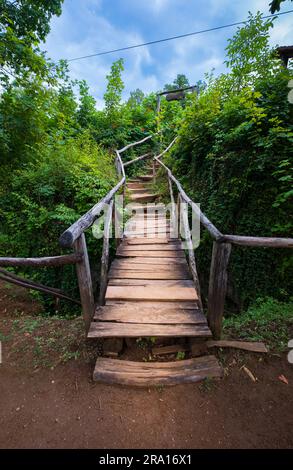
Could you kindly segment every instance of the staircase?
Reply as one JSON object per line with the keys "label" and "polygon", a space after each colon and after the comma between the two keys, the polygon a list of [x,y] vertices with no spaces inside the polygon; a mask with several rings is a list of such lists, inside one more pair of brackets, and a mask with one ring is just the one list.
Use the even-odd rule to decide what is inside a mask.
{"label": "staircase", "polygon": [[[153,176],[152,169],[148,167],[148,172],[134,179],[130,179],[127,184],[128,193],[135,208],[141,209],[137,215],[133,217],[125,229],[123,241],[117,250],[116,255],[108,274],[108,282],[105,298],[105,305],[97,308],[88,333],[90,339],[159,337],[160,338],[184,338],[189,339],[190,344],[201,344],[212,336],[205,317],[200,308],[198,293],[191,275],[180,240],[172,238],[172,227],[169,219],[151,210],[159,196],[152,189]],[[222,370],[215,356],[202,356],[181,361],[163,362],[135,362],[116,359],[98,358],[93,375],[94,380],[99,382],[141,386],[171,385],[195,382],[208,377],[221,377]]]}

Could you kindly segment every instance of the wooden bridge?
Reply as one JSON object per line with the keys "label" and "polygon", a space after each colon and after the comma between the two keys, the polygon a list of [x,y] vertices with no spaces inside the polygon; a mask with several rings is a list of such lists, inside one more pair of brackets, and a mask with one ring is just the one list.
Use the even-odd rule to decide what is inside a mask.
{"label": "wooden bridge", "polygon": [[[127,146],[116,152],[116,166],[120,181],[103,199],[61,235],[60,243],[63,248],[73,247],[73,254],[56,257],[23,259],[17,258],[0,258],[0,266],[52,266],[76,263],[82,309],[87,337],[93,341],[98,339],[155,337],[164,338],[185,338],[192,346],[198,346],[203,352],[205,343],[211,337],[220,339],[227,283],[227,269],[232,245],[293,248],[293,239],[223,235],[209,220],[186,194],[178,181],[162,161],[164,154],[169,151],[176,139],[158,156],[147,154],[124,163],[121,155],[132,147],[148,141],[153,136],[149,136],[141,141]],[[98,357],[93,376],[95,380],[102,382],[146,386],[195,382],[207,377],[221,377],[222,371],[216,358],[210,354],[181,361],[167,362],[135,362]],[[214,240],[209,287],[207,316],[204,315],[187,207],[199,217],[200,222]],[[84,232],[91,227],[103,210],[105,214],[103,249],[101,268],[99,302],[95,303],[89,262]],[[128,222],[118,238],[116,256],[109,267],[109,241],[112,223],[121,218],[113,200],[122,189],[132,204],[131,209],[135,214]],[[171,210],[167,213],[157,204],[159,195],[154,192],[153,183],[159,168],[167,174],[170,194]],[[32,282],[0,269],[0,279],[44,292],[76,302],[64,293]],[[126,179],[125,169],[139,160],[148,160],[152,164],[145,167],[146,172],[135,178]],[[175,204],[175,192],[178,197]]]}

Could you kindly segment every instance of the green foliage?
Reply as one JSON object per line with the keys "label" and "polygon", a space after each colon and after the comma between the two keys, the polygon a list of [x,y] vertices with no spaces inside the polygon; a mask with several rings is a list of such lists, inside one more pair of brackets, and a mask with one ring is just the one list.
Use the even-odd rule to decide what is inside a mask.
{"label": "green foliage", "polygon": [[239,339],[255,341],[263,341],[273,349],[282,351],[286,350],[289,340],[292,339],[291,333],[293,332],[293,302],[286,303],[278,301],[270,297],[266,298],[258,298],[255,302],[246,312],[239,316],[233,316],[224,320],[224,332]]}
{"label": "green foliage", "polygon": [[177,89],[186,88],[190,86],[188,78],[183,74],[178,74],[177,76],[172,83],[173,84],[166,84],[164,87],[164,91],[169,91]]}
{"label": "green foliage", "polygon": [[50,2],[43,0],[34,1],[30,0],[18,0],[14,1],[0,0],[0,34],[1,38],[0,45],[0,83],[8,84],[11,77],[21,76],[27,78],[31,72],[40,75],[44,77],[48,75],[48,67],[44,55],[38,48],[39,41],[43,41],[50,30],[49,23],[52,16],[61,14],[61,6],[64,0],[50,0]]}
{"label": "green foliage", "polygon": [[260,11],[254,16],[250,12],[246,25],[238,29],[234,36],[228,40],[228,45],[226,49],[228,58],[225,62],[227,67],[231,68],[231,77],[232,84],[238,88],[253,84],[256,78],[267,78],[275,73],[275,67],[278,67],[279,62],[274,51],[270,49],[269,42],[269,32],[273,24],[273,20],[269,20],[263,21]]}
{"label": "green foliage", "polygon": [[[193,199],[201,203],[201,208],[215,225],[224,233],[243,235],[291,237],[292,223],[289,216],[291,210],[292,182],[292,106],[288,100],[288,84],[291,73],[275,63],[266,42],[261,40],[252,51],[241,50],[239,43],[243,33],[237,33],[235,39],[229,46],[231,73],[217,78],[207,77],[207,87],[201,91],[198,99],[194,99],[185,110],[179,132],[180,138],[173,152],[166,158],[169,165],[178,176]],[[271,295],[286,300],[292,288],[292,260],[289,250],[271,250],[234,247],[229,268],[229,281],[228,298],[232,308],[241,309],[259,296]],[[211,245],[210,237],[203,231],[200,248],[196,251],[203,290],[207,293]],[[257,21],[257,31],[263,31],[263,38],[267,38],[267,23],[262,26],[257,14],[257,19],[250,18],[251,29],[244,27],[244,38],[255,38]],[[253,54],[257,73],[253,76],[250,67],[246,67]],[[253,49],[254,40],[249,43]],[[243,70],[243,77],[238,73]]]}

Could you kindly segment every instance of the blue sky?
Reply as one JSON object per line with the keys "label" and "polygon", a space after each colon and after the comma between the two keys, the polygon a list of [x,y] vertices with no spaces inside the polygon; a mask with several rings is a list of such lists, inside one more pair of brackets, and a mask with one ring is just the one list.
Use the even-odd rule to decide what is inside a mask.
{"label": "blue sky", "polygon": [[[51,31],[43,48],[53,60],[68,59],[102,51],[126,46],[240,21],[247,18],[248,11],[260,11],[268,15],[270,0],[115,0],[64,0],[62,15],[51,22]],[[140,87],[145,92],[157,91],[166,83],[172,82],[178,73],[185,73],[192,84],[204,77],[204,73],[214,68],[217,75],[226,69],[223,64],[227,39],[236,31],[236,26],[223,30],[206,33],[196,36],[125,52],[82,60],[70,63],[71,78],[86,79],[100,109],[103,105],[103,96],[106,86],[106,77],[113,61],[123,57],[125,62],[125,69],[123,77],[125,83],[124,100],[128,97],[130,91]],[[271,44],[288,45],[293,44],[293,13],[277,19],[271,34]],[[292,9],[292,3],[288,0],[282,4],[282,11]]]}

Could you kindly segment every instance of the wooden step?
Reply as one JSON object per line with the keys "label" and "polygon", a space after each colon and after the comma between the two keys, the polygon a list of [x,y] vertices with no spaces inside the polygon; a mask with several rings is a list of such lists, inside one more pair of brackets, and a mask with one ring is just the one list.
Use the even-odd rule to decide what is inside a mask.
{"label": "wooden step", "polygon": [[178,251],[182,250],[182,248],[181,244],[175,243],[164,244],[160,244],[144,245],[146,244],[138,245],[131,245],[122,243],[124,244],[120,245],[119,249],[125,251],[136,251],[140,250],[144,251],[147,249],[150,251]]}
{"label": "wooden step", "polygon": [[149,174],[151,175],[142,175],[138,176],[138,179],[142,181],[151,181],[153,178],[153,174]]}
{"label": "wooden step", "polygon": [[135,257],[154,258],[158,257],[159,258],[183,258],[185,257],[184,252],[183,250],[163,251],[159,251],[154,250],[144,251],[143,250],[139,251],[132,250],[130,251],[122,248],[118,248],[117,252],[117,256],[122,257]]}
{"label": "wooden step", "polygon": [[132,193],[130,197],[131,201],[136,202],[154,202],[159,196],[159,194],[153,193],[148,193],[144,192],[146,193]]}
{"label": "wooden step", "polygon": [[125,259],[115,259],[112,264],[111,266],[114,267],[118,267],[124,264],[130,264],[137,265],[141,264],[160,265],[166,265],[173,266],[182,265],[187,266],[187,263],[185,258],[175,258],[171,260],[168,258],[160,258],[156,257],[148,258],[133,257],[128,257]]}
{"label": "wooden step", "polygon": [[164,304],[158,303],[156,307],[145,307],[135,304],[125,306],[123,305],[108,305],[97,308],[94,317],[94,321],[104,321],[124,323],[163,324],[200,324],[207,325],[207,321],[206,318],[200,310],[195,308],[191,309],[181,309],[166,307]]}
{"label": "wooden step", "polygon": [[193,383],[198,382],[207,378],[219,378],[223,376],[223,371],[215,356],[206,356],[182,361],[166,362],[136,362],[114,359],[98,358],[93,375],[93,380],[100,383],[117,384],[141,387],[164,386],[170,386],[180,384]]}
{"label": "wooden step", "polygon": [[111,269],[108,275],[109,279],[133,279],[156,280],[187,280],[192,278],[188,270],[181,271],[169,270],[162,271],[146,270],[135,270],[127,269],[129,270],[124,269],[116,270],[111,268]]}
{"label": "wooden step", "polygon": [[99,322],[92,322],[88,334],[89,339],[120,337],[133,337],[137,338],[142,337],[193,337],[210,338],[212,335],[210,330],[207,325],[201,324],[158,324],[136,323],[122,323],[105,321],[105,322],[97,321]]}
{"label": "wooden step", "polygon": [[113,278],[109,279],[108,285],[111,286],[155,286],[161,288],[169,287],[167,288],[180,287],[180,288],[187,287],[194,288],[194,282],[189,279],[179,279],[175,280],[169,279],[139,279],[127,278]]}
{"label": "wooden step", "polygon": [[108,286],[106,293],[106,300],[120,300],[153,301],[182,301],[186,300],[193,301],[198,301],[198,296],[196,290],[192,287],[158,287],[154,285],[147,286],[137,286],[134,288],[131,286]]}
{"label": "wooden step", "polygon": [[125,240],[125,243],[127,243],[127,245],[132,245],[130,246],[137,245],[145,245],[164,244],[168,244],[169,242],[170,241],[166,238],[160,237],[162,238],[153,238],[155,239],[147,238],[129,238]]}

